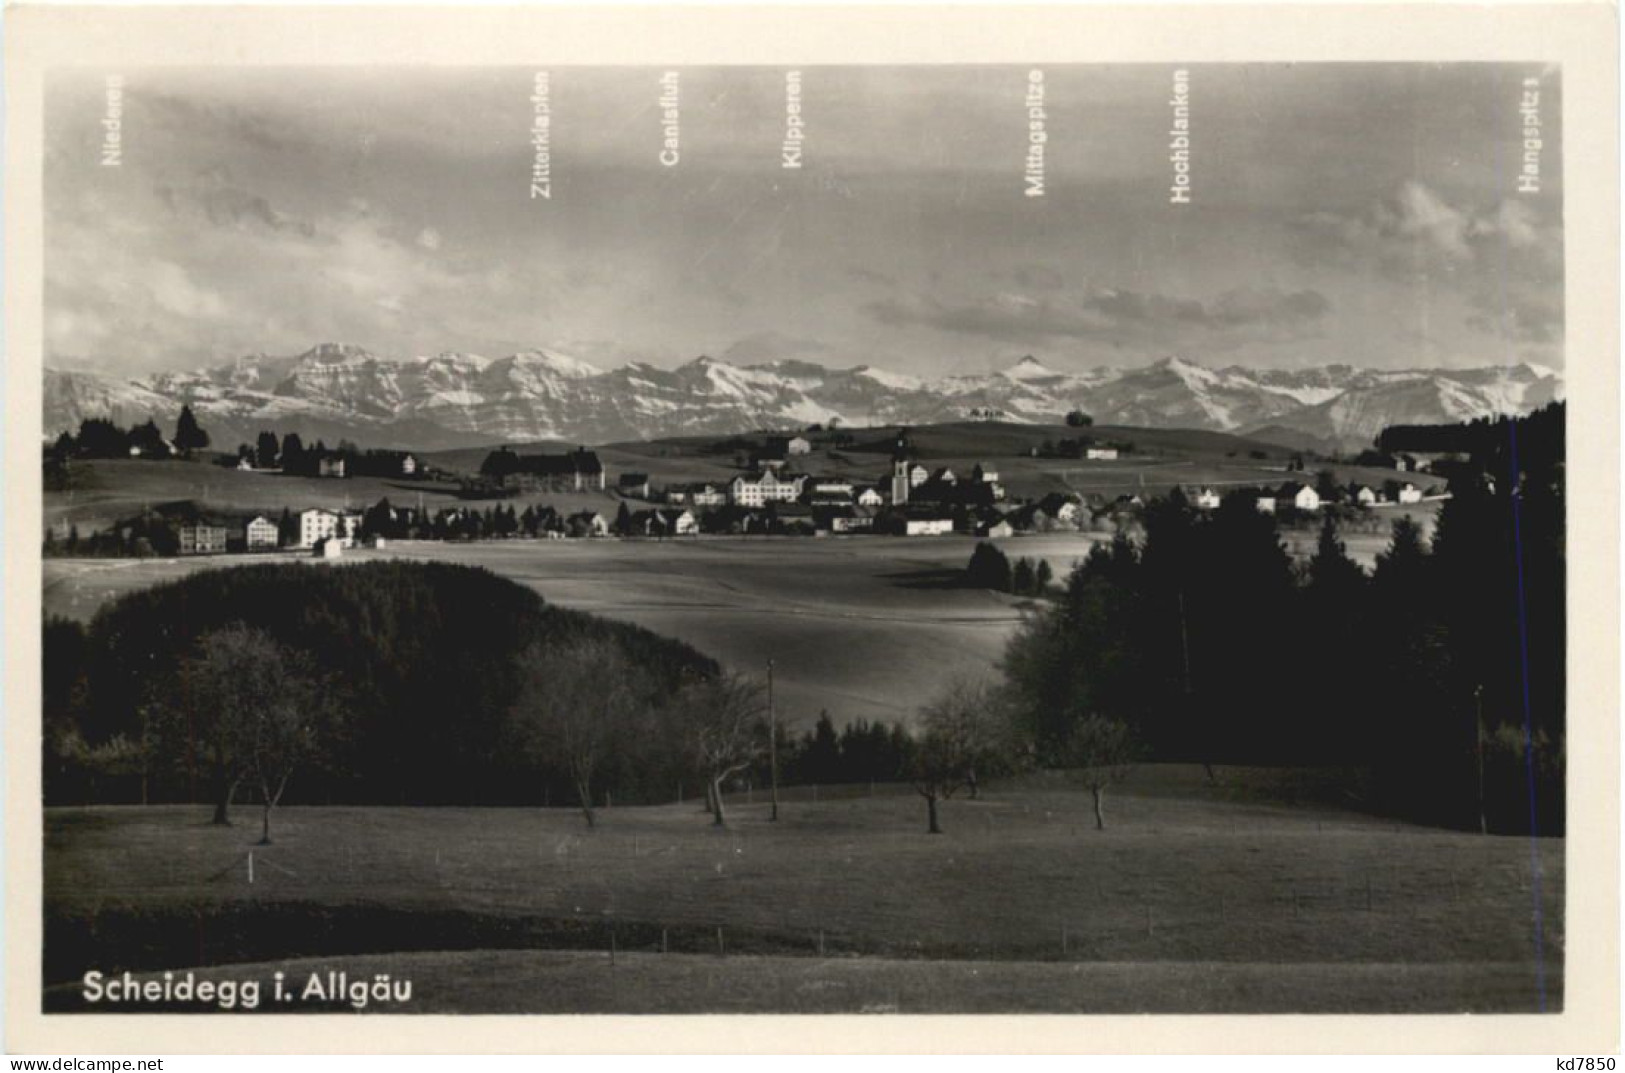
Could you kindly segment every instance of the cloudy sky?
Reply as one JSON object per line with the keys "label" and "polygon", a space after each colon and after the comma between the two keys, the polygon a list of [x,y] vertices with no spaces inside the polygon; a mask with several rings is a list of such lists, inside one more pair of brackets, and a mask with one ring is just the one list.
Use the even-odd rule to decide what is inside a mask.
{"label": "cloudy sky", "polygon": [[[923,375],[983,371],[1029,353],[1060,369],[1139,364],[1173,353],[1211,365],[1447,367],[1525,360],[1563,364],[1559,74],[1511,65],[1191,67],[1193,206],[1169,206],[1170,67],[1049,67],[1047,197],[1023,197],[1025,68],[812,68],[804,73],[806,168],[779,168],[785,91],[782,69],[683,69],[680,164],[661,167],[658,69],[558,69],[552,72],[554,198],[530,199],[530,69],[250,69],[126,71],[123,166],[97,166],[106,105],[101,71],[54,74],[47,103],[46,362],[129,374],[212,364],[255,352],[294,354],[320,341],[355,342],[390,357],[550,347],[606,366],[639,359],[672,366],[704,353],[743,362],[795,356],[834,365],[869,363]],[[1542,75],[1543,192],[1518,195],[1521,80]]]}

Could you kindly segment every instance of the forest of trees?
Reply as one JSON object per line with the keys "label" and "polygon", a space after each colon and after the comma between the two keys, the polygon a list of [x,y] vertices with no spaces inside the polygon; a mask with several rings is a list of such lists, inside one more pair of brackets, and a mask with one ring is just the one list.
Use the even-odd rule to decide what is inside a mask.
{"label": "forest of trees", "polygon": [[230,465],[246,458],[251,466],[264,469],[276,468],[287,474],[305,476],[319,476],[322,461],[330,459],[343,460],[347,477],[370,476],[398,478],[419,475],[403,473],[403,463],[410,453],[403,450],[363,449],[350,440],[341,439],[336,448],[330,448],[320,439],[308,447],[296,431],[281,437],[273,430],[261,430],[254,444],[240,444],[234,456],[223,456],[222,461]]}
{"label": "forest of trees", "polygon": [[[631,668],[618,683],[632,711],[596,775],[600,786],[621,801],[666,800],[677,782],[694,770],[684,743],[663,732],[675,723],[658,711],[673,697],[719,676],[716,664],[688,647],[639,628],[549,606],[535,592],[482,569],[449,565],[378,562],[325,571],[287,563],[204,572],[123,597],[100,612],[87,627],[61,618],[47,622],[44,637],[44,782],[48,803],[226,800],[230,783],[251,777],[231,754],[232,679],[243,680],[242,666],[273,666],[267,676],[286,685],[258,693],[264,699],[317,686],[326,710],[308,729],[319,738],[286,788],[286,801],[421,804],[571,803],[576,779],[561,753],[536,760],[535,697],[575,687],[548,676],[550,664],[519,657],[535,650],[564,652],[589,644]],[[270,652],[256,663],[243,652]]]}
{"label": "forest of trees", "polygon": [[177,456],[189,457],[193,452],[206,449],[210,442],[208,433],[200,427],[189,406],[183,406],[173,434],[167,441],[154,419],[123,429],[105,417],[83,419],[76,433],[62,432],[45,450],[45,463],[59,465],[70,459],[115,459],[131,457],[133,450],[141,457],[162,459]]}
{"label": "forest of trees", "polygon": [[1146,505],[1144,542],[1101,545],[1066,579],[1064,595],[1027,621],[1009,646],[1005,666],[1016,715],[1028,725],[1039,760],[1061,766],[1080,726],[1099,717],[1122,723],[1151,758],[1218,764],[1288,763],[1356,767],[1373,773],[1366,805],[1445,825],[1554,834],[1563,830],[1565,594],[1562,408],[1499,428],[1519,441],[1517,479],[1512,479],[1511,452],[1485,446],[1478,480],[1462,481],[1442,508],[1430,546],[1408,518],[1395,522],[1391,543],[1369,575],[1347,557],[1333,516],[1325,519],[1315,556],[1299,569],[1282,546],[1274,520],[1237,495],[1210,513],[1196,511],[1177,493]]}
{"label": "forest of trees", "polygon": [[1019,557],[1013,565],[1003,551],[991,543],[983,542],[977,545],[965,569],[965,583],[970,586],[1023,596],[1041,596],[1048,592],[1053,580],[1053,572],[1045,559],[1032,560]]}

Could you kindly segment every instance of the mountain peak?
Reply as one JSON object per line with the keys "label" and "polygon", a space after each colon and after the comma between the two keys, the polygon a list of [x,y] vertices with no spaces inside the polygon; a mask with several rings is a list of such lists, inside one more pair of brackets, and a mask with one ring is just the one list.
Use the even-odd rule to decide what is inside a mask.
{"label": "mountain peak", "polygon": [[561,353],[536,348],[517,353],[513,356],[518,363],[542,366],[561,376],[573,379],[586,379],[606,375],[604,370],[583,360]]}
{"label": "mountain peak", "polygon": [[[1053,423],[1076,407],[1103,424],[1229,431],[1271,427],[1359,446],[1391,423],[1452,423],[1465,417],[1528,411],[1562,396],[1562,372],[1529,364],[1452,370],[1371,370],[1332,365],[1293,369],[1206,366],[1177,355],[1127,368],[1049,368],[1033,356],[1020,356],[1002,370],[923,381],[868,364],[841,370],[790,357],[750,366],[705,354],[675,368],[634,361],[607,372],[569,355],[537,348],[493,360],[462,352],[400,360],[377,356],[354,344],[325,343],[298,357],[244,355],[231,364],[187,373],[156,373],[140,379],[47,372],[46,429],[74,429],[85,417],[107,417],[125,425],[190,404],[220,442],[250,441],[258,429],[273,428],[428,450],[437,444],[559,438],[585,443],[754,429],[799,427],[837,415],[848,425],[924,424],[969,414],[993,414],[1014,422]],[[1068,355],[1068,363],[1083,366],[1083,355]]]}
{"label": "mountain peak", "polygon": [[326,342],[317,344],[299,356],[298,360],[302,362],[336,363],[371,359],[375,357],[368,349],[356,344],[333,342]]}
{"label": "mountain peak", "polygon": [[1062,375],[1047,367],[1031,355],[1026,355],[1013,365],[1002,371],[1002,375],[1013,380],[1024,380],[1054,377]]}

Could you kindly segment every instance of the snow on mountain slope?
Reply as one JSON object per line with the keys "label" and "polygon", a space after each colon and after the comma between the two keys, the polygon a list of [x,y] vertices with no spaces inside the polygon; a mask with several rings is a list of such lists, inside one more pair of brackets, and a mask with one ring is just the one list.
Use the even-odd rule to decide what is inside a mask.
{"label": "snow on mountain slope", "polygon": [[1530,365],[1462,370],[1371,371],[1340,365],[1293,370],[1210,367],[1175,356],[1142,367],[1059,371],[1029,356],[1000,371],[925,381],[868,364],[840,370],[793,358],[743,366],[704,356],[669,370],[640,362],[606,370],[552,350],[533,349],[498,358],[451,352],[405,360],[389,359],[354,345],[326,343],[293,357],[250,355],[216,368],[125,380],[79,372],[46,371],[45,418],[48,433],[74,428],[86,416],[109,416],[126,424],[152,416],[171,422],[182,404],[190,404],[206,424],[252,435],[259,426],[289,431],[348,429],[353,438],[371,442],[409,430],[424,448],[456,443],[557,439],[589,442],[825,424],[921,424],[989,417],[1018,422],[1057,423],[1076,408],[1103,424],[1237,431],[1265,428],[1358,446],[1387,424],[1438,422],[1532,409],[1562,396],[1562,376]]}

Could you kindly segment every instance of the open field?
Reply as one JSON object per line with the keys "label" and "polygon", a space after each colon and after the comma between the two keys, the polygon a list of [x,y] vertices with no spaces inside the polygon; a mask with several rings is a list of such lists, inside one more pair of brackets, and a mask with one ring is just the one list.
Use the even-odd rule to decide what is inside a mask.
{"label": "open field", "polygon": [[[480,565],[533,588],[553,603],[632,622],[685,641],[736,669],[759,670],[775,658],[779,710],[789,726],[808,725],[826,708],[838,725],[854,719],[908,720],[925,699],[918,684],[943,679],[946,668],[976,674],[990,672],[1021,615],[1024,601],[957,583],[976,541],[968,537],[863,538],[686,538],[679,540],[496,541],[475,543],[395,542],[384,551],[354,550],[341,563],[386,556]],[[44,563],[44,611],[84,620],[117,596],[203,569],[292,557],[322,565],[291,552],[175,559],[47,559]],[[1105,534],[1056,534],[994,540],[1012,557],[1045,558],[1059,579]],[[1388,539],[1380,534],[1347,534],[1350,552],[1368,564]],[[1314,533],[1293,534],[1305,556],[1314,550]]]}
{"label": "open field", "polygon": [[[1012,499],[1037,498],[1052,492],[1115,495],[1141,492],[1164,493],[1172,488],[1274,486],[1290,479],[1313,481],[1316,468],[1312,462],[1307,473],[1290,473],[1285,469],[1295,453],[1284,448],[1230,434],[1195,430],[1101,426],[1087,429],[988,422],[961,422],[909,428],[910,455],[930,468],[945,466],[966,474],[977,462],[997,470]],[[725,482],[735,475],[737,450],[717,448],[735,437],[710,435],[610,444],[596,449],[612,475],[627,471],[647,472],[655,484],[704,481]],[[889,474],[891,450],[900,428],[850,428],[854,444],[833,447],[827,434],[811,434],[815,450],[795,461],[800,471],[873,482]],[[1031,452],[1042,444],[1082,435],[1135,445],[1135,452],[1115,461],[1035,458]],[[1378,486],[1388,479],[1408,480],[1407,475],[1387,470],[1333,464],[1340,482],[1358,481]],[[451,470],[475,471],[487,450],[461,449],[430,454],[433,463]],[[521,451],[560,451],[564,445],[546,443],[519,447]]]}
{"label": "open field", "polygon": [[1265,1010],[1536,1009],[1538,985],[1533,920],[1538,909],[1548,1009],[1561,1008],[1563,842],[1541,839],[1532,876],[1530,841],[1397,825],[1338,810],[1276,803],[1263,772],[1221,768],[1214,787],[1193,767],[1144,767],[1108,799],[1109,831],[1091,829],[1087,794],[1047,778],[991,788],[981,800],[947,803],[942,837],[923,835],[923,804],[903,787],[847,787],[843,799],[811,801],[803,789],[770,825],[762,799],[733,798],[731,827],[715,831],[694,803],[604,811],[595,834],[569,809],[288,808],[278,816],[275,845],[255,848],[258,827],[245,809],[235,829],[209,827],[206,807],[54,809],[46,817],[47,984],[68,983],[93,965],[107,972],[318,959],[324,969],[412,974],[429,1010],[787,1009],[792,1010]]}
{"label": "open field", "polygon": [[[82,486],[70,491],[48,492],[44,499],[44,519],[47,524],[66,520],[87,532],[139,514],[144,508],[189,499],[212,511],[249,515],[261,512],[274,519],[286,508],[296,513],[304,508],[364,509],[387,497],[397,505],[416,505],[420,496],[429,511],[473,503],[482,508],[496,501],[459,499],[456,484],[398,478],[360,477],[334,479],[235,470],[199,461],[76,461],[73,468]],[[582,509],[614,510],[618,500],[609,493],[531,493],[499,501],[522,511],[526,503],[548,503],[567,513]]]}
{"label": "open field", "polygon": [[[825,707],[836,721],[910,718],[923,700],[919,683],[942,678],[944,668],[988,673],[1021,616],[1021,600],[956,584],[975,542],[960,538],[854,538],[706,538],[671,541],[508,541],[475,543],[397,542],[384,551],[354,550],[341,563],[380,557],[432,560],[482,566],[533,588],[553,603],[635,623],[679,639],[737,669],[760,672],[770,657],[776,660],[776,698],[787,725],[811,724]],[[45,612],[85,619],[117,595],[202,569],[269,558],[244,555],[174,560],[45,560]],[[1023,554],[1045,553],[1059,571],[1087,553],[1090,538],[1077,534],[1013,539]]]}

